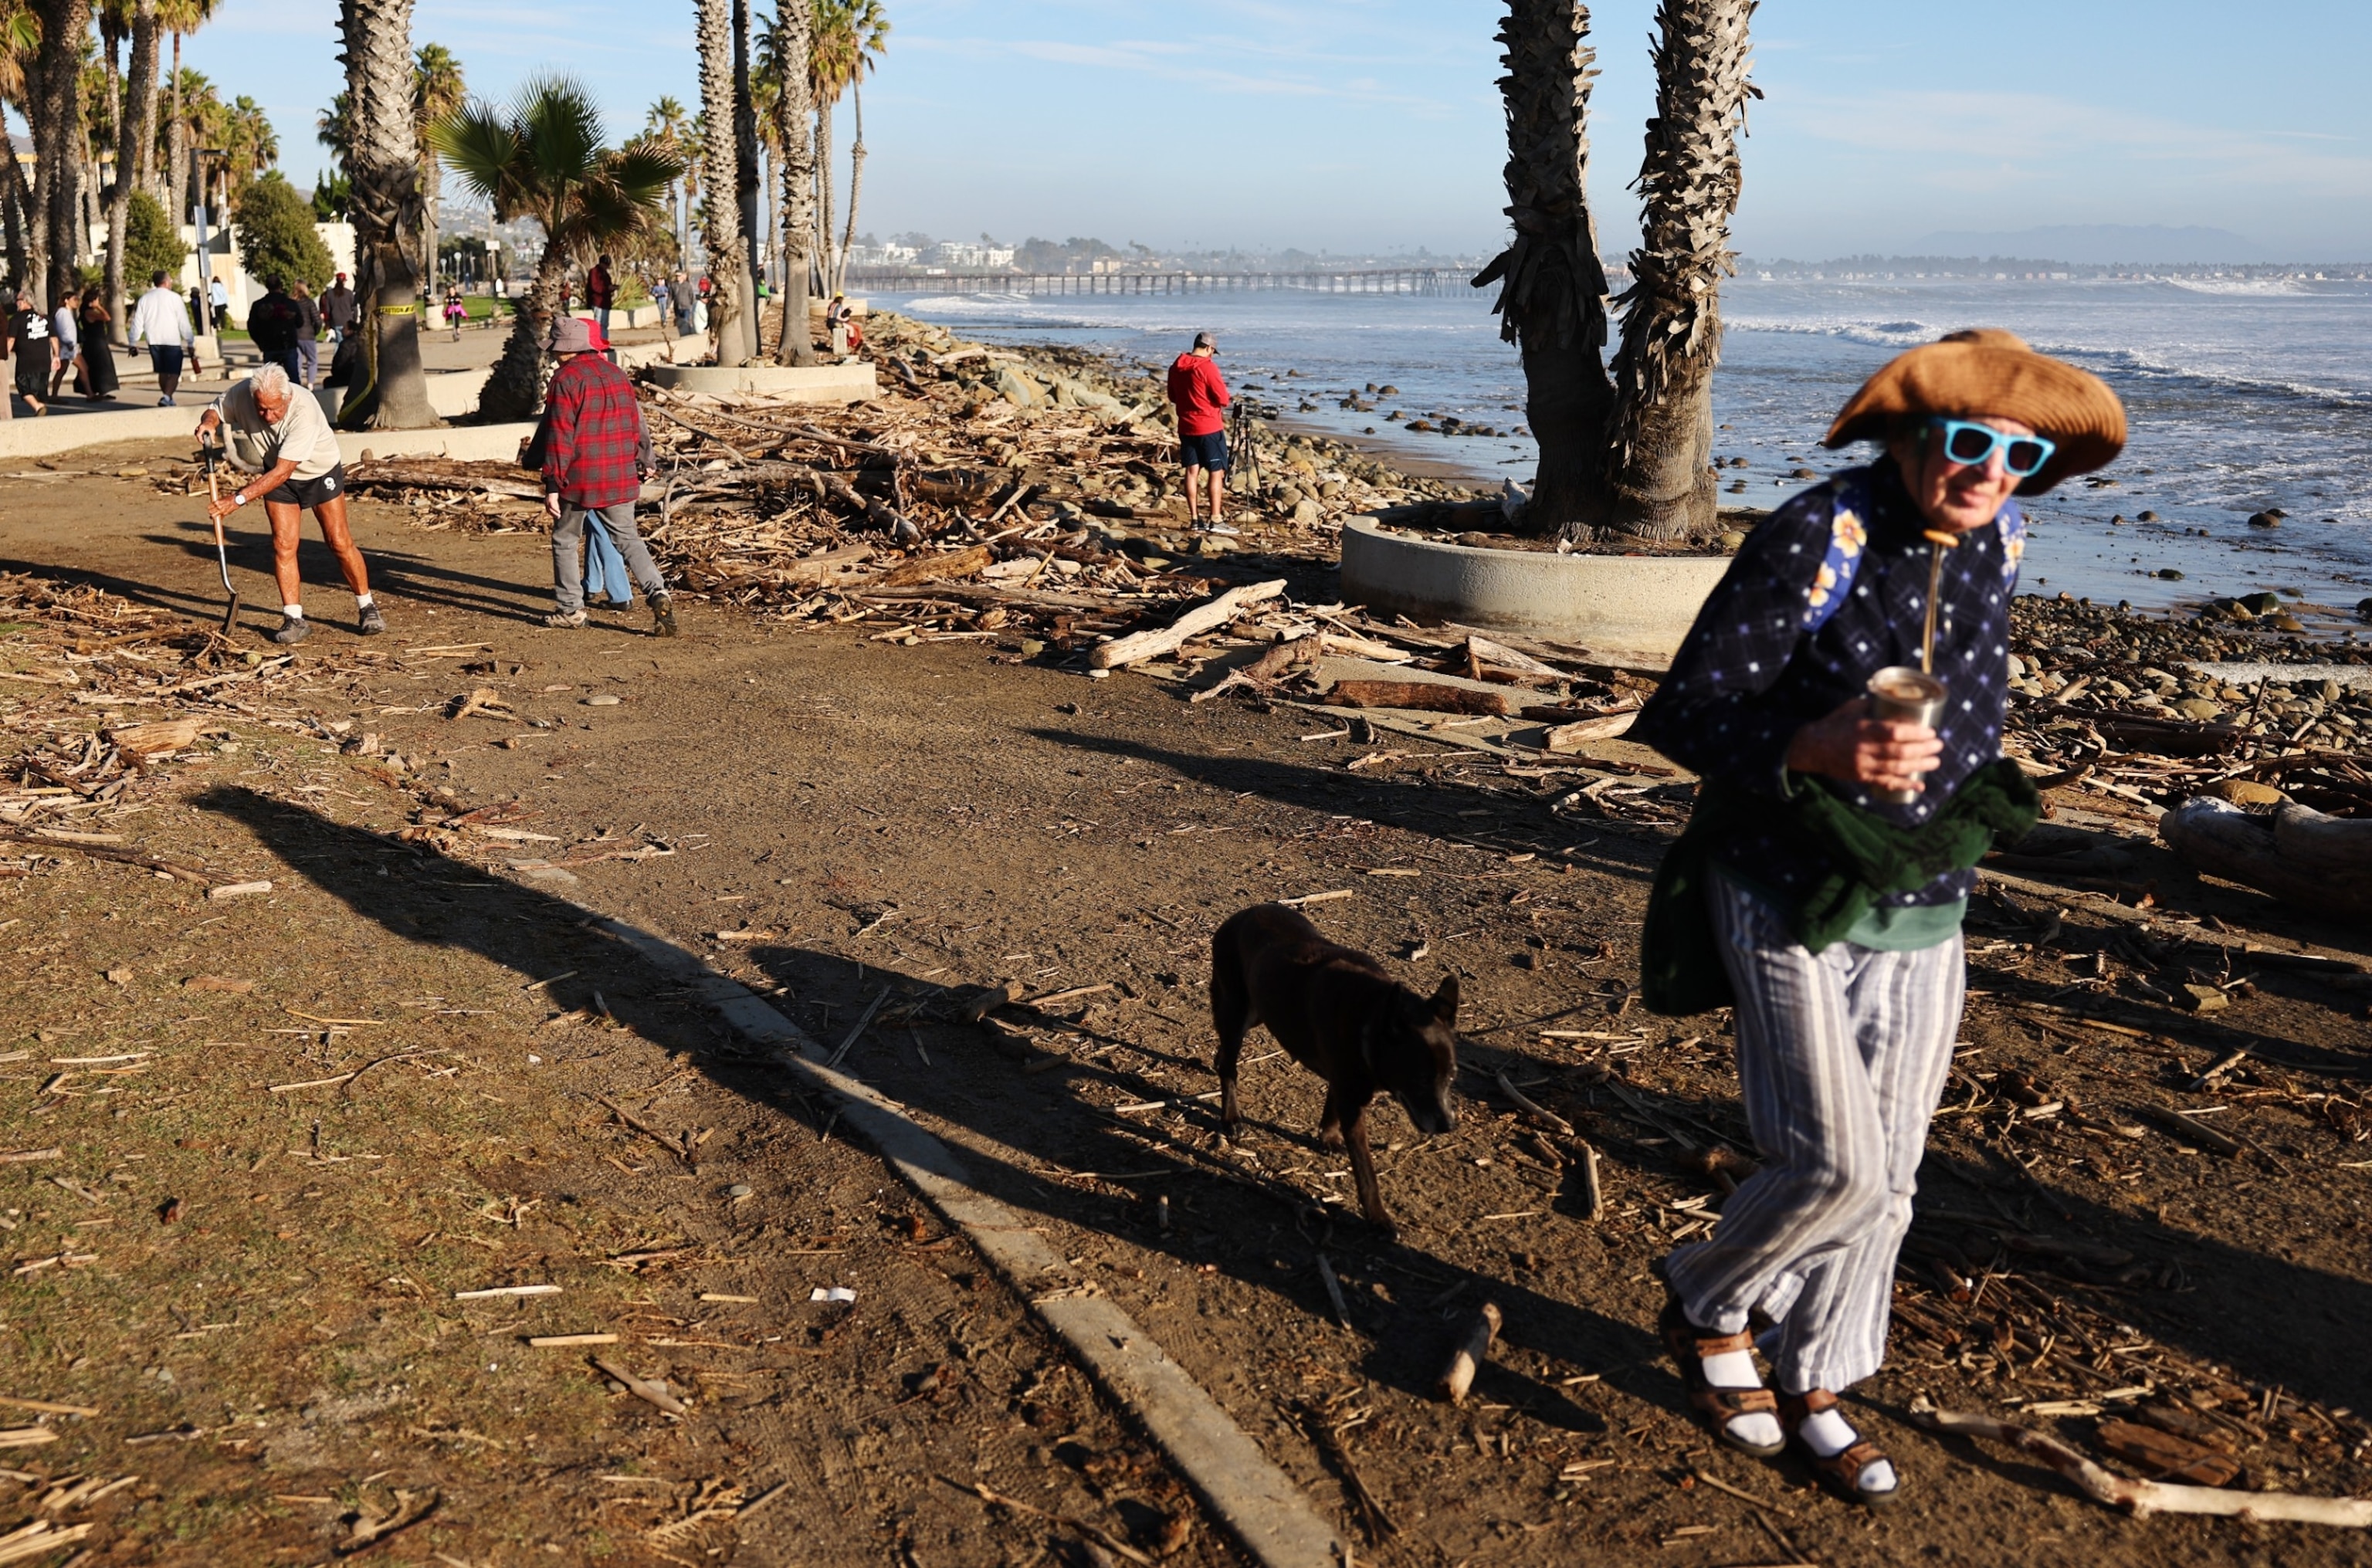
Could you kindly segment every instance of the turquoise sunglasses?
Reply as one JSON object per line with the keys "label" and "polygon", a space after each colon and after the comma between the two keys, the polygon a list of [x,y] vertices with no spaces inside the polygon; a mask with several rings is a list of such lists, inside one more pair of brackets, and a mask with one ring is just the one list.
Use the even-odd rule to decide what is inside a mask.
{"label": "turquoise sunglasses", "polygon": [[1982,424],[1938,417],[1930,423],[1942,433],[1943,452],[1953,463],[1968,466],[1987,465],[1996,451],[2002,453],[2005,472],[2021,479],[2032,476],[2048,462],[2056,450],[2055,443],[2042,436],[2007,435]]}

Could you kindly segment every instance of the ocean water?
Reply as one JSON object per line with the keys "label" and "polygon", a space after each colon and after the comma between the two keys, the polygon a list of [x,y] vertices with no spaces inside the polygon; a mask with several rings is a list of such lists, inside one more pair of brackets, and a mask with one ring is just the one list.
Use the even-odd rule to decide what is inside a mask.
{"label": "ocean water", "polygon": [[[2127,403],[2132,441],[2099,487],[2076,479],[2032,504],[2037,524],[2023,587],[2155,608],[2270,588],[2321,605],[2350,608],[2372,593],[2372,284],[2359,281],[1775,281],[1746,277],[1725,286],[1727,334],[1715,390],[1716,457],[1748,461],[1724,472],[1724,505],[1769,506],[1801,487],[1800,467],[1826,473],[1871,451],[1825,452],[1816,445],[1837,410],[1869,373],[1900,350],[1964,326],[2003,326],[2104,377]],[[1278,403],[1293,422],[1482,478],[1529,478],[1536,454],[1521,426],[1523,392],[1517,352],[1499,339],[1486,290],[1461,296],[1345,295],[1285,290],[1170,296],[878,294],[877,302],[988,342],[1064,342],[1164,366],[1204,327],[1217,334],[1229,383]],[[1406,422],[1448,414],[1500,429],[1497,438],[1407,433]],[[1367,414],[1340,408],[1343,395],[1375,383],[1399,389]],[[2267,507],[2290,514],[2278,530],[2249,529],[2244,519]]]}

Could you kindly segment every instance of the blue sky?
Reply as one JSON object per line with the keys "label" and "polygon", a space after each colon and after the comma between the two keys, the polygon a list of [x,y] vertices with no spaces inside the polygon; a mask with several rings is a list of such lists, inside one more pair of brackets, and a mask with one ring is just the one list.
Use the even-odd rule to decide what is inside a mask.
{"label": "blue sky", "polygon": [[[951,236],[1095,235],[1115,243],[1479,251],[1499,243],[1503,145],[1493,34],[1501,8],[1486,0],[890,0],[891,49],[868,91],[865,228]],[[1758,85],[1735,243],[1751,255],[1810,257],[1905,250],[1934,230],[2005,231],[2060,224],[2203,226],[2235,231],[2262,251],[2303,260],[2372,259],[2372,139],[2355,77],[2372,46],[2372,5],[2347,0],[1993,0],[1984,6],[1844,0],[1765,0],[1756,18]],[[498,95],[532,72],[559,66],[585,76],[625,132],[660,93],[697,102],[690,0],[419,0],[413,39],[444,42],[462,58],[474,88]],[[185,43],[185,62],[267,106],[292,174],[310,181],[314,114],[340,85],[333,6],[278,0],[224,0],[216,21]],[[1610,248],[1636,232],[1631,181],[1653,87],[1646,56],[1654,0],[1610,0],[1591,7],[1601,76],[1594,100],[1592,199]]]}

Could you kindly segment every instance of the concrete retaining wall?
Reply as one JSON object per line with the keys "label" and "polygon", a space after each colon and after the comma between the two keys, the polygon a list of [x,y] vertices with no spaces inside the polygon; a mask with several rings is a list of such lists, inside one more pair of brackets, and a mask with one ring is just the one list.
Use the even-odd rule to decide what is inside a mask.
{"label": "concrete retaining wall", "polygon": [[799,402],[843,404],[874,399],[878,394],[876,368],[869,363],[807,367],[765,366],[729,366],[650,365],[643,375],[652,385],[675,390],[725,394],[761,393]]}
{"label": "concrete retaining wall", "polygon": [[1729,563],[1727,556],[1615,556],[1471,548],[1387,531],[1374,516],[1348,520],[1342,537],[1342,591],[1346,601],[1486,630],[1500,630],[1575,644],[1617,662],[1668,663]]}

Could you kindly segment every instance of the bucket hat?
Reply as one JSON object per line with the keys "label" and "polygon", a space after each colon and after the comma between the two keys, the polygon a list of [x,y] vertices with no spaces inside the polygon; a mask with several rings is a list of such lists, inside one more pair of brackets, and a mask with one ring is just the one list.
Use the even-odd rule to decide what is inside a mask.
{"label": "bucket hat", "polygon": [[1885,441],[1891,419],[1904,415],[1977,419],[1994,417],[2017,420],[2054,441],[2057,448],[2050,461],[2017,487],[2022,496],[2043,494],[2065,478],[2104,467],[2119,454],[2127,436],[2124,409],[2114,392],[2097,376],[2037,351],[2013,333],[1996,328],[1957,331],[1896,356],[1867,379],[1841,412],[1821,443],[1832,450],[1858,440]]}

